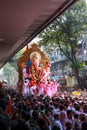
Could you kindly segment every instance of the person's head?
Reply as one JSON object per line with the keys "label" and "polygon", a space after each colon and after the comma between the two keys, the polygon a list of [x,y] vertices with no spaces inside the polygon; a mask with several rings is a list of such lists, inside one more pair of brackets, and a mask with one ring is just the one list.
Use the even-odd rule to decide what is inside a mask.
{"label": "person's head", "polygon": [[10,120],[8,116],[0,114],[0,130],[9,130],[10,126]]}
{"label": "person's head", "polygon": [[60,130],[60,127],[59,126],[55,126],[51,129],[54,130]]}
{"label": "person's head", "polygon": [[54,119],[56,120],[60,120],[60,112],[56,112],[55,114],[54,112]]}
{"label": "person's head", "polygon": [[46,126],[47,126],[46,123],[45,119],[43,117],[39,117],[37,123],[38,124],[40,128],[42,128]]}
{"label": "person's head", "polygon": [[24,121],[20,120],[13,126],[12,125],[12,130],[30,130],[27,125],[26,125]]}
{"label": "person's head", "polygon": [[26,121],[30,120],[31,117],[30,114],[25,111],[22,111],[21,115],[22,113],[22,118],[26,120]]}
{"label": "person's head", "polygon": [[5,98],[1,98],[0,101],[0,106],[4,112],[6,109],[8,104],[8,100]]}
{"label": "person's head", "polygon": [[78,104],[75,105],[75,110],[78,111],[80,110],[80,105]]}
{"label": "person's head", "polygon": [[32,114],[33,119],[36,120],[37,120],[39,116],[38,111],[34,110]]}
{"label": "person's head", "polygon": [[73,125],[69,122],[67,122],[66,125],[66,130],[71,130],[72,126]]}
{"label": "person's head", "polygon": [[60,105],[60,109],[61,111],[64,110],[64,106],[62,105]]}
{"label": "person's head", "polygon": [[50,130],[49,126],[44,126],[40,129],[43,130]]}
{"label": "person's head", "polygon": [[85,115],[84,114],[80,114],[80,119],[81,121],[85,121]]}
{"label": "person's head", "polygon": [[87,130],[87,122],[83,122],[82,125],[82,130]]}
{"label": "person's head", "polygon": [[25,62],[22,62],[21,65],[22,68],[25,68],[26,66]]}
{"label": "person's head", "polygon": [[85,105],[84,108],[84,112],[87,113],[87,105]]}
{"label": "person's head", "polygon": [[78,119],[79,115],[76,113],[74,113],[74,118],[77,119]]}
{"label": "person's head", "polygon": [[73,115],[72,110],[67,110],[67,115],[70,120],[72,117],[72,113]]}

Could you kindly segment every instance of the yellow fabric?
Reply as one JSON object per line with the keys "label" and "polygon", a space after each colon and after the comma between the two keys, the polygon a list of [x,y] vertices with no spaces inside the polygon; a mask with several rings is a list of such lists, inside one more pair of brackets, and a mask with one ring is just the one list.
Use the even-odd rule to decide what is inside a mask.
{"label": "yellow fabric", "polygon": [[81,95],[79,91],[73,91],[72,94],[75,95],[79,95],[77,96]]}

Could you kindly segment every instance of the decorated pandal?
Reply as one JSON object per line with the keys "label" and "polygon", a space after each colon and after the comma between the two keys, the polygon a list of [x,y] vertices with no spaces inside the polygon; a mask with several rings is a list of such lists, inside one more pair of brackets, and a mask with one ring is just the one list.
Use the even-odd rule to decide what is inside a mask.
{"label": "decorated pandal", "polygon": [[21,93],[25,96],[42,94],[48,96],[52,97],[52,96],[56,95],[58,86],[58,83],[55,81],[50,81],[50,60],[45,54],[43,51],[41,51],[37,45],[38,44],[32,44],[24,54],[19,58],[17,63],[18,67],[19,77],[19,82],[18,84],[19,88],[18,88],[20,92]]}

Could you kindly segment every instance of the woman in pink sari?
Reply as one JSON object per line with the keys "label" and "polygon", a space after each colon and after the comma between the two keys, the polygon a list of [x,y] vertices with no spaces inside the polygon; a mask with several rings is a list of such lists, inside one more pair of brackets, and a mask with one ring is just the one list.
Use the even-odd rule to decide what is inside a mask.
{"label": "woman in pink sari", "polygon": [[54,80],[52,83],[51,89],[52,93],[52,97],[53,95],[54,97],[57,92],[58,87],[58,83]]}

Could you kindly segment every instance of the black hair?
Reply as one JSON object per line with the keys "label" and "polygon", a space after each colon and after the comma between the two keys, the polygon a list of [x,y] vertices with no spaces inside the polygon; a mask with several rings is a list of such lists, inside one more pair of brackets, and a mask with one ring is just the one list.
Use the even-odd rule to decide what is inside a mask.
{"label": "black hair", "polygon": [[82,125],[82,130],[87,130],[87,122],[83,122]]}
{"label": "black hair", "polygon": [[0,130],[9,130],[10,126],[10,120],[8,116],[6,115],[0,114]]}

